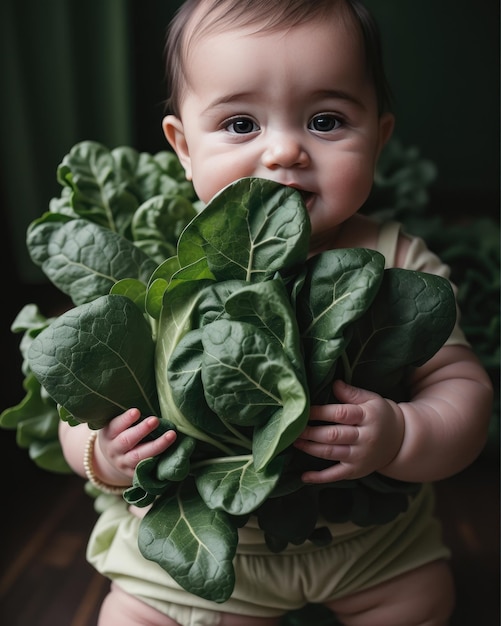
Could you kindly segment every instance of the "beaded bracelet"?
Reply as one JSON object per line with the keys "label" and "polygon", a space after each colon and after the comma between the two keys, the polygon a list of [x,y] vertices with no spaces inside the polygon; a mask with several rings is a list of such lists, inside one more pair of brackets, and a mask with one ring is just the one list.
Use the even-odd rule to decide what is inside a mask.
{"label": "beaded bracelet", "polygon": [[95,474],[92,460],[93,458],[95,442],[97,438],[98,432],[94,430],[90,435],[86,443],[83,460],[83,464],[86,476],[90,483],[104,493],[116,495],[122,495],[124,491],[127,487],[113,486],[103,482]]}

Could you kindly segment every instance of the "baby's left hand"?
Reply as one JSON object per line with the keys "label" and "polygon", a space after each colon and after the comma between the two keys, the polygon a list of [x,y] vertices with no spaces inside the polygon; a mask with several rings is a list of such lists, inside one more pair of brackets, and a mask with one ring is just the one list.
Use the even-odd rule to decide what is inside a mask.
{"label": "baby's left hand", "polygon": [[305,472],[302,476],[302,480],[307,483],[324,483],[363,477],[388,465],[398,455],[404,436],[404,419],[402,411],[395,402],[383,398],[378,394],[348,385],[341,381],[336,381],[333,386],[335,397],[342,403],[311,407],[310,420],[326,422],[325,426],[307,426],[294,445],[303,452],[322,459],[332,460],[333,464],[324,470]]}

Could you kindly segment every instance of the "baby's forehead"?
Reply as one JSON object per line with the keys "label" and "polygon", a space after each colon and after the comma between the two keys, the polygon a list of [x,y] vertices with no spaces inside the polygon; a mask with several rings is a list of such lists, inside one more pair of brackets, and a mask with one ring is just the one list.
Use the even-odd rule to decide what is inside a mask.
{"label": "baby's forehead", "polygon": [[265,35],[273,32],[286,34],[298,27],[304,28],[328,27],[332,24],[334,39],[340,33],[339,26],[344,26],[352,44],[361,51],[368,78],[373,82],[378,98],[378,106],[381,111],[390,106],[391,99],[385,78],[377,26],[369,13],[351,0],[187,0],[172,24],[166,48],[166,69],[169,97],[168,102],[171,112],[179,115],[179,106],[191,82],[191,72],[200,42],[205,42],[221,33]]}
{"label": "baby's forehead", "polygon": [[[353,14],[343,0],[313,3],[303,3],[293,11],[288,12],[284,8],[284,3],[278,2],[258,2],[254,4],[231,0],[201,0],[185,25],[183,55],[185,59],[190,48],[203,38],[229,32],[246,30],[250,34],[263,34],[269,32],[287,31],[297,26],[303,26],[314,25],[320,22],[324,24],[330,21],[337,24],[341,22],[355,34],[359,35],[360,31]],[[362,37],[359,42],[363,45]]]}

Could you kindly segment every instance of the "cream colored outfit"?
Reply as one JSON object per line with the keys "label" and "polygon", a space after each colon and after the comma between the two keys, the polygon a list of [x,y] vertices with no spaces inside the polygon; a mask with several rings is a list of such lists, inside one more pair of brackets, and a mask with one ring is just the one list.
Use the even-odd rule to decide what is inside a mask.
{"label": "cream colored outfit", "polygon": [[[237,584],[231,598],[223,604],[217,604],[186,592],[157,563],[144,559],[136,546],[140,519],[129,512],[127,503],[120,498],[102,495],[97,500],[107,501],[91,535],[87,552],[88,561],[99,571],[127,592],[169,616],[183,626],[210,626],[219,624],[220,611],[263,617],[279,616],[310,603],[324,603],[352,594],[435,560],[449,557],[449,549],[442,544],[440,523],[435,519],[432,485],[424,485],[410,503],[408,510],[389,523],[363,528],[350,523],[333,525],[319,519],[319,526],[328,526],[334,540],[327,546],[318,547],[309,542],[297,546],[291,545],[277,555],[267,549],[262,532],[253,517],[239,532],[239,542],[234,563]],[[448,276],[449,270],[425,245],[421,239],[410,237],[411,243],[404,268]],[[394,221],[381,226],[378,250],[384,254],[389,268],[393,265],[400,226]],[[447,344],[469,345],[457,324]]]}

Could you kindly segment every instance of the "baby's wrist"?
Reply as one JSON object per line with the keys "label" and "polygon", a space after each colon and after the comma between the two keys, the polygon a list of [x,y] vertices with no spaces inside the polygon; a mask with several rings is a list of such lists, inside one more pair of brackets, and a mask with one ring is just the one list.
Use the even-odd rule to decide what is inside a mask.
{"label": "baby's wrist", "polygon": [[[95,446],[98,435],[98,431],[92,431],[87,440],[84,452],[83,464],[86,477],[92,485],[104,493],[117,494],[122,494],[131,484],[123,484],[128,482],[125,476],[118,477],[117,471],[112,478],[111,473],[103,471],[103,460],[111,468],[111,464],[105,459],[102,453],[98,454],[99,446]],[[97,457],[102,457],[102,460]]]}
{"label": "baby's wrist", "polygon": [[391,440],[393,444],[388,447],[392,450],[388,455],[387,461],[383,467],[378,470],[378,472],[384,475],[388,475],[392,473],[394,467],[399,465],[399,458],[402,448],[405,436],[405,414],[400,405],[392,400],[387,400],[391,406],[394,413],[394,422],[395,426]]}

